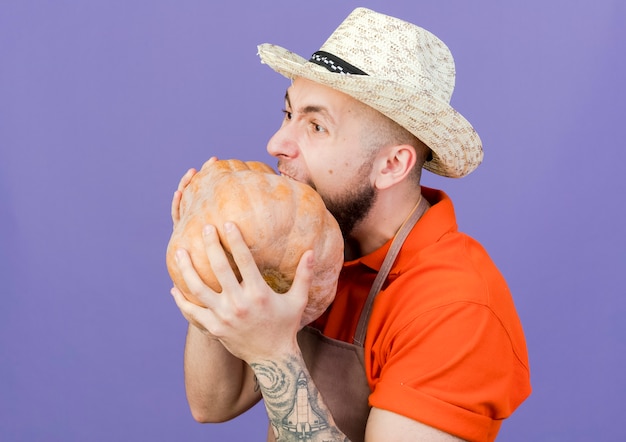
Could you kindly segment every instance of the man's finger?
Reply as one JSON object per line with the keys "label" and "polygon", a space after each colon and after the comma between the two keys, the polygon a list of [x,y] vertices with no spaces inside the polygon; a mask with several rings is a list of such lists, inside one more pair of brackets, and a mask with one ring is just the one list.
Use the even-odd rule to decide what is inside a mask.
{"label": "man's finger", "polygon": [[222,289],[222,293],[235,293],[240,290],[240,282],[237,275],[233,269],[225,251],[220,241],[220,237],[215,226],[211,225],[206,225],[203,229],[203,237],[206,253],[213,271]]}
{"label": "man's finger", "polygon": [[[186,320],[204,333],[209,335],[214,336],[207,321],[214,317],[213,312],[206,308],[197,305],[187,300],[182,292],[178,288],[173,287],[170,292],[177,306]],[[213,319],[210,323],[216,323]]]}
{"label": "man's finger", "polygon": [[191,293],[209,308],[213,308],[214,297],[215,293],[201,279],[194,267],[188,252],[184,249],[178,249],[175,253],[176,264],[186,285]]}
{"label": "man's finger", "polygon": [[183,176],[179,182],[179,184],[177,190],[181,191],[182,192],[189,184],[192,178],[196,173],[197,172],[195,168],[190,168]]}
{"label": "man's finger", "polygon": [[233,222],[226,222],[224,225],[225,234],[234,260],[238,268],[242,278],[248,287],[253,287],[261,284],[266,285],[262,277],[253,256],[238,227]]}
{"label": "man's finger", "polygon": [[307,301],[308,299],[308,294],[313,280],[315,259],[313,250],[306,250],[303,254],[298,264],[293,283],[288,293],[303,293],[307,295]]}

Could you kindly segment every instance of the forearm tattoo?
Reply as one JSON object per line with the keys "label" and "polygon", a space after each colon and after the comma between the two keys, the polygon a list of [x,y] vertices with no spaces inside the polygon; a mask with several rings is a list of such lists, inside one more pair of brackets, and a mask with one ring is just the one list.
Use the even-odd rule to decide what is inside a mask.
{"label": "forearm tattoo", "polygon": [[277,442],[299,441],[310,442],[332,442],[337,441],[348,442],[346,436],[337,428],[329,411],[324,403],[303,362],[295,357],[290,360],[279,363],[272,361],[250,364],[256,375],[257,385],[261,390],[272,428]]}

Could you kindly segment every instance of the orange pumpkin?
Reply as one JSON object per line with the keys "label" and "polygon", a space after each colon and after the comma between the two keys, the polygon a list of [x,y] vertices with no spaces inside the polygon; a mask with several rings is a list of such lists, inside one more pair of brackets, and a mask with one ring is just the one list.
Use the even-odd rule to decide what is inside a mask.
{"label": "orange pumpkin", "polygon": [[309,295],[309,301],[302,317],[301,326],[306,325],[318,317],[334,299],[338,275],[343,264],[343,239],[337,222],[327,210],[321,198],[310,186],[276,174],[267,164],[252,161],[232,160],[207,161],[193,177],[183,193],[180,205],[180,219],[171,236],[166,253],[166,262],[169,273],[174,283],[192,303],[203,305],[189,290],[175,264],[174,253],[180,247],[188,251],[195,268],[205,284],[215,291],[221,291],[220,285],[212,270],[205,251],[202,236],[203,225],[210,224],[215,225],[234,272],[240,277],[235,263],[230,254],[230,250],[224,239],[223,225],[227,221],[233,221],[239,228],[265,281],[278,293],[286,293],[292,284],[298,263],[304,251],[313,249],[315,254],[314,276]]}

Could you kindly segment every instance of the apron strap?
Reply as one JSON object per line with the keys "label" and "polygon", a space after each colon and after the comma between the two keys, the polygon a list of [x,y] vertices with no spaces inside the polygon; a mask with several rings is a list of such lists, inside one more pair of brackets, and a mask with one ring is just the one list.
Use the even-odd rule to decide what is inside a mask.
{"label": "apron strap", "polygon": [[428,201],[420,194],[420,198],[412,212],[400,228],[395,236],[378,273],[369,292],[368,297],[361,313],[353,342],[363,348],[365,336],[375,297],[380,291],[389,273],[406,238],[414,226],[429,206]]}

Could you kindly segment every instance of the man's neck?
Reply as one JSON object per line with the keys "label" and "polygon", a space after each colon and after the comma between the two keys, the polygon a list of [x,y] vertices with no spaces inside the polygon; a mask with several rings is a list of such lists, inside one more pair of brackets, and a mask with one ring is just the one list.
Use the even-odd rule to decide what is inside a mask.
{"label": "man's neck", "polygon": [[350,261],[361,257],[371,253],[381,247],[396,235],[402,225],[410,215],[419,201],[419,195],[413,195],[408,198],[404,198],[400,201],[389,199],[385,200],[380,198],[370,212],[353,230],[351,234],[345,241],[345,260]]}

